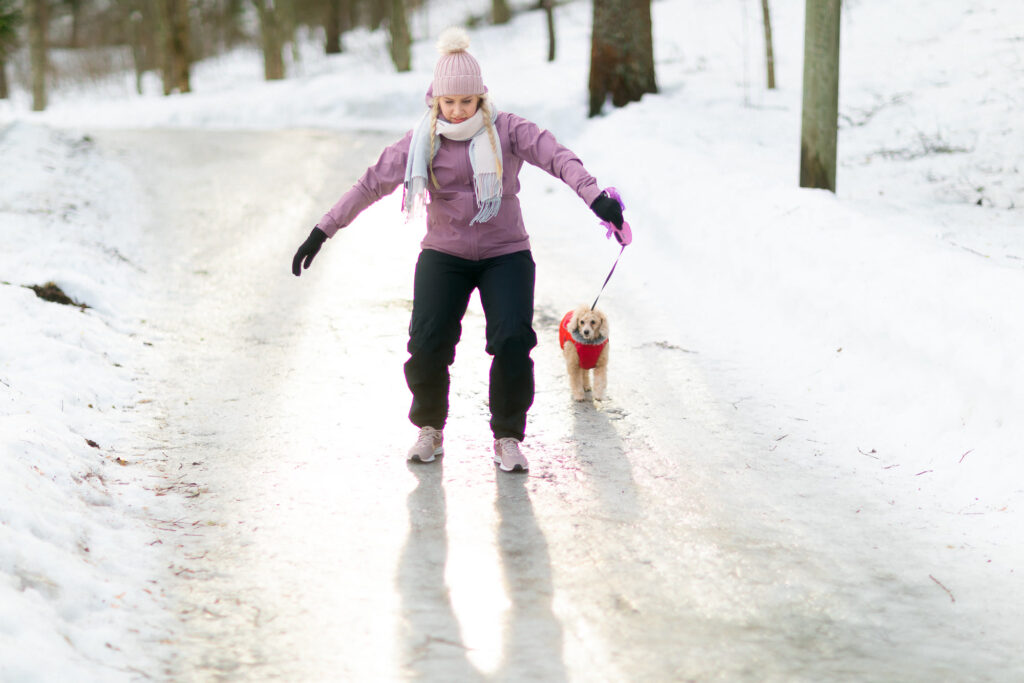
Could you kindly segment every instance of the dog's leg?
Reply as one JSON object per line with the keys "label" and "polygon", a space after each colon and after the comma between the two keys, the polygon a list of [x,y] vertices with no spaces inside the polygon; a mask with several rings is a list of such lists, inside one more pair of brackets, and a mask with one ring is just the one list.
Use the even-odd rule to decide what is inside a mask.
{"label": "dog's leg", "polygon": [[578,355],[575,349],[571,343],[567,343],[563,349],[563,353],[566,363],[566,368],[568,377],[570,392],[574,400],[579,401],[585,400],[583,385],[582,375],[584,371],[580,368]]}
{"label": "dog's leg", "polygon": [[593,371],[594,375],[593,392],[593,396],[595,400],[605,400],[607,391],[607,381],[608,359],[609,350],[607,344],[602,351],[597,364]]}
{"label": "dog's leg", "polygon": [[577,365],[574,369],[570,371],[570,388],[573,399],[580,402],[585,400],[584,379],[586,372]]}
{"label": "dog's leg", "polygon": [[598,367],[594,369],[594,385],[593,396],[595,400],[603,400],[606,398],[607,384],[607,366],[603,367]]}
{"label": "dog's leg", "polygon": [[592,390],[591,381],[591,374],[590,370],[582,369],[581,367],[582,383],[582,387],[585,392],[589,392]]}

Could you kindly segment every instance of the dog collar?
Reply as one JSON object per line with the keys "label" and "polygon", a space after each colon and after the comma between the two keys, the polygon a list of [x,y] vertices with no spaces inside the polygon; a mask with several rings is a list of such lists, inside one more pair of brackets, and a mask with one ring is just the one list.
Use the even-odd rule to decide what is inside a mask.
{"label": "dog collar", "polygon": [[570,333],[573,341],[579,344],[597,346],[604,344],[607,340],[607,336],[601,336],[591,340],[586,339],[575,330]]}

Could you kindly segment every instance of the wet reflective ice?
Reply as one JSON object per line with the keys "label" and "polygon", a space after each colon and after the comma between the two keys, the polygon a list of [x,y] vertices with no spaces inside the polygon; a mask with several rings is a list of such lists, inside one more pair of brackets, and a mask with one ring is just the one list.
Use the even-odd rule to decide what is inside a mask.
{"label": "wet reflective ice", "polygon": [[[97,135],[106,148],[121,150],[151,187],[159,219],[144,227],[152,235],[154,278],[150,375],[152,425],[141,438],[186,500],[185,515],[163,538],[172,564],[160,581],[180,619],[180,631],[159,669],[175,679],[278,680],[888,680],[995,679],[1022,671],[1014,653],[1021,633],[1011,609],[965,596],[955,605],[926,575],[957,576],[929,535],[888,525],[883,510],[865,508],[873,523],[848,525],[852,501],[815,498],[813,475],[783,462],[763,466],[728,407],[715,399],[693,357],[644,337],[643,311],[623,312],[614,326],[608,402],[577,404],[568,396],[556,340],[571,273],[552,266],[563,250],[539,251],[537,387],[525,452],[531,460],[530,476],[501,474],[491,461],[482,312],[473,298],[453,371],[452,410],[441,462],[408,465],[403,457],[417,432],[406,420],[409,399],[402,374],[418,228],[396,218],[398,204],[386,200],[328,244],[299,280],[289,273],[291,255],[310,227],[393,136],[345,136],[311,132],[243,133],[146,132]],[[807,496],[778,495],[773,480],[804,477]],[[1003,586],[1007,599],[1022,597],[1019,585]]]}

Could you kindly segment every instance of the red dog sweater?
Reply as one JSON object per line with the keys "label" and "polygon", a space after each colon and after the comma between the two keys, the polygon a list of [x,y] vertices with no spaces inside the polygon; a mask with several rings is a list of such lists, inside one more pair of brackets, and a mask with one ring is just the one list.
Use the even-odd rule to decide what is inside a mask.
{"label": "red dog sweater", "polygon": [[587,370],[595,368],[601,353],[608,342],[607,337],[593,341],[585,340],[581,337],[570,332],[568,326],[574,311],[570,311],[562,318],[559,328],[559,345],[563,349],[567,341],[571,341],[576,348],[581,368]]}

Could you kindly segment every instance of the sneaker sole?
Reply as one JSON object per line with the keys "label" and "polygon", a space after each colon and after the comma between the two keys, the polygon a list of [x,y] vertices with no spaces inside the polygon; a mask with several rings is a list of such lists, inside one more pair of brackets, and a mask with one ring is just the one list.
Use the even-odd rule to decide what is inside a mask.
{"label": "sneaker sole", "polygon": [[502,471],[507,472],[527,472],[528,468],[518,464],[513,466],[511,469],[504,467],[499,457],[495,456],[494,461],[499,467]]}
{"label": "sneaker sole", "polygon": [[414,461],[424,463],[429,463],[433,462],[438,457],[443,456],[443,448],[436,448],[434,453],[429,456],[429,458],[425,459],[417,455],[410,456],[408,459],[410,461]]}

